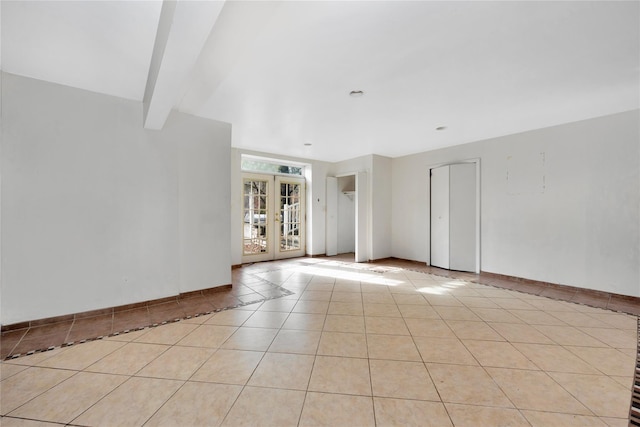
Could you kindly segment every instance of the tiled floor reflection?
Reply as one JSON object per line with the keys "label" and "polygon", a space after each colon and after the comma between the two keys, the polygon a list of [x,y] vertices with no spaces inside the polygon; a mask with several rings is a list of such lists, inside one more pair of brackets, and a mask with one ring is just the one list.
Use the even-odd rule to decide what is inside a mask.
{"label": "tiled floor reflection", "polygon": [[[388,425],[415,426],[627,426],[638,340],[636,316],[467,281],[472,277],[445,277],[402,267],[399,263],[355,264],[344,258],[308,258],[257,264],[234,270],[234,282],[255,286],[247,295],[286,289],[291,295],[139,330],[130,326],[130,332],[4,361],[0,365],[0,423],[3,427],[56,425],[121,426],[154,425],[349,426]],[[63,333],[50,331],[29,338],[47,337],[47,343]],[[94,331],[110,321],[96,319]],[[258,284],[272,283],[271,288],[258,288]],[[176,314],[175,307],[160,312]],[[70,326],[64,339],[68,339],[74,327]]]}

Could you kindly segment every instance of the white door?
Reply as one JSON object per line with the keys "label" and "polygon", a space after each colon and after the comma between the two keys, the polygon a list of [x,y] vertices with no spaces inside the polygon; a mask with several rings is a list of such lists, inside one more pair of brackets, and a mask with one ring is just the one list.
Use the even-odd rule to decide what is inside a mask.
{"label": "white door", "polygon": [[431,259],[430,265],[452,270],[477,272],[477,204],[476,163],[462,163],[438,167],[431,170],[431,217],[430,222],[431,230],[430,255]]}
{"label": "white door", "polygon": [[301,256],[305,256],[305,182],[303,178],[245,173],[243,177],[243,209],[242,213],[243,229],[243,263]]}
{"label": "white door", "polygon": [[450,165],[450,220],[449,231],[450,245],[449,268],[453,270],[475,272],[476,266],[476,165],[472,163],[463,163]]}
{"label": "white door", "polygon": [[285,176],[275,176],[275,213],[277,243],[275,241],[275,258],[278,259],[303,256],[306,254],[305,245],[305,230],[306,226],[305,221],[306,216],[305,209],[305,180],[302,178],[296,178]]}
{"label": "white door", "polygon": [[449,263],[450,240],[449,235],[449,175],[450,169],[449,165],[431,169],[431,222],[431,245],[430,252],[431,256],[430,265],[437,267],[448,269],[450,268]]}

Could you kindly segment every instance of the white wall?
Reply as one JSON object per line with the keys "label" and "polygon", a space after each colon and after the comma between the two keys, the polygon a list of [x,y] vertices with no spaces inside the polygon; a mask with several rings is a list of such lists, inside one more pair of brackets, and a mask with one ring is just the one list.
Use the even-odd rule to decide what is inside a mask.
{"label": "white wall", "polygon": [[[241,264],[240,150],[230,150],[230,125],[173,112],[162,132],[143,130],[141,103],[2,73],[1,285],[0,322],[6,324],[137,302],[230,283],[230,264]],[[307,253],[323,255],[325,243],[325,177],[366,170],[369,181],[369,215],[370,259],[392,256],[426,262],[429,258],[428,166],[481,157],[481,270],[640,297],[640,158],[639,111],[634,111],[395,159],[371,155],[333,164],[313,161],[309,196]]]}
{"label": "white wall", "polygon": [[164,133],[179,134],[185,129],[189,129],[188,137],[179,140],[179,214],[180,236],[180,291],[184,292],[213,287],[219,284],[231,284],[231,254],[228,243],[232,236],[228,225],[230,218],[230,153],[231,125],[221,122],[207,121],[206,126],[202,126],[202,120],[193,116],[181,115],[178,122],[173,114],[165,124]]}
{"label": "white wall", "polygon": [[379,259],[391,256],[392,230],[392,210],[390,205],[392,193],[392,158],[376,155],[368,155],[331,164],[328,171],[331,177],[361,171],[367,172],[368,186],[368,231],[367,235],[368,243],[368,260]]}
{"label": "white wall", "polygon": [[337,176],[349,174],[353,174],[356,172],[363,171],[369,173],[371,172],[372,164],[372,155],[367,155],[338,162],[330,164],[329,167],[328,172],[330,176]]}
{"label": "white wall", "polygon": [[[163,131],[145,131],[142,127],[142,103],[2,73],[2,259],[1,288],[2,324],[55,316],[175,295],[182,291],[231,283],[228,250],[230,125],[174,113]],[[203,255],[193,258],[195,252]]]}
{"label": "white wall", "polygon": [[372,158],[371,194],[372,246],[371,258],[375,260],[390,257],[392,254],[392,209],[391,205],[392,193],[392,159],[390,158],[377,155],[373,155]]}
{"label": "white wall", "polygon": [[429,209],[428,166],[481,157],[481,270],[531,279],[629,295],[640,296],[640,155],[639,114],[638,110],[629,112],[393,159],[392,164],[392,208],[393,222],[392,252],[393,256],[426,262],[429,258]]}

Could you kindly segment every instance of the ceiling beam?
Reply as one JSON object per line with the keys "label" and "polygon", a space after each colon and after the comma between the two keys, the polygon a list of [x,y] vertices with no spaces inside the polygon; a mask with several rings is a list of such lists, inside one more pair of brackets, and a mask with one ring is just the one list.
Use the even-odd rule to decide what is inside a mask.
{"label": "ceiling beam", "polygon": [[215,24],[226,1],[207,1],[165,0],[163,4],[143,101],[144,121],[144,128],[155,130],[162,129],[171,110],[178,102],[184,82],[194,67],[205,43]]}
{"label": "ceiling beam", "polygon": [[266,32],[271,22],[281,6],[282,2],[264,1],[265,2],[228,1],[203,49],[203,53],[197,63],[189,86],[185,87],[178,103],[178,109],[183,112],[197,115],[201,108],[209,101],[223,81],[231,74],[234,69],[242,64],[251,57],[261,33]]}

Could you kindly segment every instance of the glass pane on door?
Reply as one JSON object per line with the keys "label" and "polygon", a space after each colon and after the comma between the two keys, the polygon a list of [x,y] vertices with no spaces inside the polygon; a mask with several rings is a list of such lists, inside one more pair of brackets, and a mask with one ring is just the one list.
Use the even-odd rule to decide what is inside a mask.
{"label": "glass pane on door", "polygon": [[243,229],[243,254],[247,255],[260,254],[269,252],[268,241],[268,232],[267,221],[269,217],[269,202],[268,197],[269,183],[267,180],[253,179],[245,179],[243,187],[243,216],[244,220]]}
{"label": "glass pane on door", "polygon": [[279,245],[280,251],[292,251],[301,249],[302,222],[301,189],[301,183],[287,182],[280,181],[279,185],[280,189],[279,196],[279,218],[280,222],[279,233]]}

